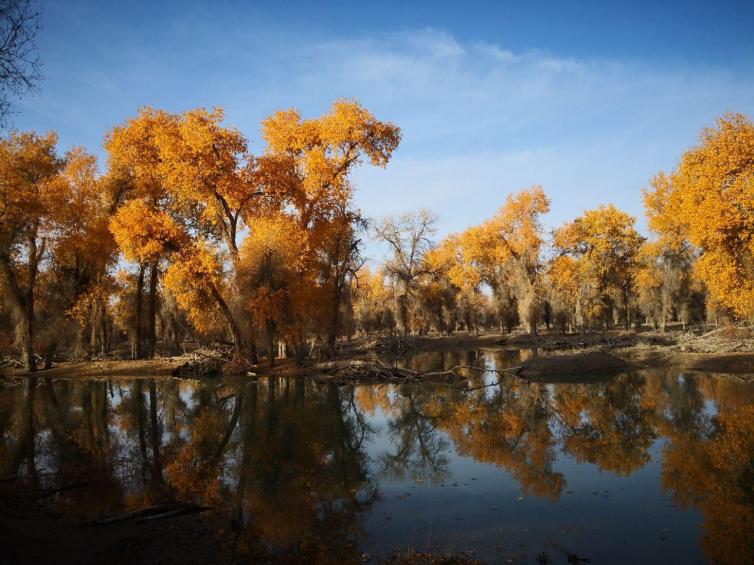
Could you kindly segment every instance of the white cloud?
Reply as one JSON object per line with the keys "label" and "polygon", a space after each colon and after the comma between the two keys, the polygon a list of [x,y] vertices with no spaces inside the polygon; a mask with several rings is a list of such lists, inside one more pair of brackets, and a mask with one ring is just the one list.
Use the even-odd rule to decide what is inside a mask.
{"label": "white cloud", "polygon": [[366,39],[331,41],[321,46],[307,65],[317,70],[298,83],[304,93],[317,93],[318,101],[346,95],[359,99],[380,117],[393,120],[404,129],[403,144],[386,171],[361,170],[356,177],[360,187],[358,199],[364,210],[376,216],[422,206],[433,208],[443,217],[442,232],[460,229],[494,212],[508,192],[538,183],[553,197],[552,225],[599,204],[611,201],[640,217],[640,190],[657,170],[672,167],[682,152],[695,141],[699,129],[727,110],[754,112],[754,80],[711,68],[656,68],[633,62],[563,59],[544,53],[513,53],[499,46],[480,43],[463,44],[442,32],[423,30]]}
{"label": "white cloud", "polygon": [[[432,208],[441,215],[440,233],[461,229],[491,215],[510,191],[541,183],[553,200],[552,226],[600,203],[611,201],[635,215],[641,216],[640,189],[658,169],[672,167],[682,152],[695,141],[698,131],[726,110],[754,114],[754,77],[707,67],[656,67],[639,61],[578,60],[540,52],[513,52],[502,45],[460,40],[442,30],[420,29],[366,37],[314,38],[271,29],[240,33],[205,27],[201,36],[168,29],[158,40],[171,48],[164,58],[154,44],[132,43],[129,48],[90,60],[70,56],[63,44],[41,97],[27,100],[28,119],[19,126],[58,129],[64,142],[98,148],[103,132],[147,103],[175,110],[201,105],[224,105],[230,123],[241,128],[259,151],[259,120],[278,108],[296,106],[307,116],[324,112],[335,97],[356,98],[380,118],[394,121],[403,129],[403,142],[386,171],[363,168],[357,172],[358,203],[368,215],[377,216],[422,206]],[[78,50],[96,49],[82,42]]]}

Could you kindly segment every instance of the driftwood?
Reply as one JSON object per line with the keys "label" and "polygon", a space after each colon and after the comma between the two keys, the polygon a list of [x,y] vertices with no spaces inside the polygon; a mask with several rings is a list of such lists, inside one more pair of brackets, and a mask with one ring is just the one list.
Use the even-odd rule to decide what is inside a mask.
{"label": "driftwood", "polygon": [[380,353],[388,353],[401,354],[412,350],[416,348],[416,339],[412,336],[404,336],[396,335],[394,336],[380,336],[373,340],[369,341],[357,349],[363,351],[374,351]]}
{"label": "driftwood", "polygon": [[386,365],[378,361],[352,360],[336,360],[338,361],[325,362],[315,365],[313,369],[328,374],[318,377],[322,380],[344,384],[350,382],[382,382],[391,381],[410,382],[423,380],[423,375],[417,371]]}
{"label": "driftwood", "polygon": [[209,510],[209,507],[205,507],[192,503],[168,503],[164,504],[159,504],[144,508],[95,520],[94,523],[100,525],[105,525],[129,521],[136,521],[140,522],[171,517],[183,514]]}
{"label": "driftwood", "polygon": [[725,327],[712,330],[700,335],[688,332],[680,336],[677,343],[681,351],[705,353],[713,353],[754,352],[754,339],[751,332],[748,328],[729,328]]}
{"label": "driftwood", "polygon": [[341,383],[356,382],[431,382],[437,384],[458,383],[466,378],[458,372],[462,370],[470,370],[484,372],[495,372],[502,377],[516,374],[521,367],[516,367],[500,370],[463,365],[459,365],[447,370],[430,372],[421,372],[399,367],[387,365],[379,361],[357,360],[338,360],[316,364],[315,369],[327,374],[320,377],[324,381]]}
{"label": "driftwood", "polygon": [[189,377],[216,376],[222,374],[222,367],[231,360],[231,357],[225,349],[208,350],[206,349],[199,349],[190,353],[184,354],[178,358],[184,362],[173,371],[173,376]]}
{"label": "driftwood", "polygon": [[81,482],[64,485],[60,487],[48,489],[44,489],[42,493],[38,498],[45,498],[53,496],[59,493],[86,487],[92,483],[89,481],[81,481]]}
{"label": "driftwood", "polygon": [[3,367],[17,368],[24,369],[24,364],[20,361],[16,359],[9,357],[0,357],[0,368]]}

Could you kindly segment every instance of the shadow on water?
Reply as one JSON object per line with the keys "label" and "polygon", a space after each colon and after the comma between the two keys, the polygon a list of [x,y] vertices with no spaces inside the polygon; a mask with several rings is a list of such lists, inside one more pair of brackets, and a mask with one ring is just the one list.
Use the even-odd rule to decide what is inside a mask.
{"label": "shadow on water", "polygon": [[[545,552],[553,563],[565,562],[564,551],[591,558],[594,563],[751,562],[754,539],[754,384],[708,375],[685,375],[671,371],[631,372],[598,382],[546,384],[507,379],[498,385],[495,373],[469,370],[464,374],[478,389],[466,392],[449,386],[408,385],[334,386],[301,379],[220,380],[203,382],[175,380],[49,380],[41,377],[9,383],[0,388],[0,478],[19,477],[4,487],[57,493],[43,500],[58,513],[78,519],[100,517],[169,501],[194,502],[213,509],[201,518],[230,553],[246,559],[349,563],[386,556],[393,549],[472,551],[483,561],[532,563]],[[462,365],[492,369],[513,366],[533,352],[501,350],[429,352],[394,362],[424,372]]]}

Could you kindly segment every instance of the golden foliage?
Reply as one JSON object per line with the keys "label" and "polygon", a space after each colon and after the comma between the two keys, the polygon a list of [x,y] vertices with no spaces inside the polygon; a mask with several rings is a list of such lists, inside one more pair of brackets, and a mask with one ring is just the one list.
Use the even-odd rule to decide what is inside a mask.
{"label": "golden foliage", "polygon": [[622,301],[625,311],[624,322],[628,324],[628,301],[633,288],[639,250],[644,240],[635,229],[635,219],[611,204],[587,211],[580,217],[555,231],[553,238],[553,243],[560,256],[553,264],[554,271],[552,278],[556,280],[563,276],[563,283],[557,283],[559,288],[570,295],[575,304],[574,308],[582,312],[581,316],[606,319],[609,314],[610,306],[614,301]]}
{"label": "golden foliage", "polygon": [[172,261],[163,278],[163,285],[172,292],[181,308],[185,311],[195,328],[201,333],[207,333],[217,329],[223,314],[218,308],[217,296],[221,294],[224,282],[224,274],[221,260],[213,251],[199,243],[194,246],[187,246]]}
{"label": "golden foliage", "polygon": [[128,260],[144,263],[152,263],[171,253],[180,251],[189,242],[189,237],[185,230],[170,216],[150,205],[145,199],[140,198],[129,201],[120,207],[110,221],[110,228],[117,244]]}
{"label": "golden foliage", "polygon": [[716,127],[703,130],[699,145],[684,154],[678,167],[671,176],[668,199],[671,203],[671,212],[661,216],[660,232],[666,233],[674,227],[673,222],[680,220],[688,240],[702,252],[694,271],[704,281],[713,299],[743,317],[754,315],[754,277],[752,269],[754,262],[754,125],[741,114],[728,114],[718,120]]}

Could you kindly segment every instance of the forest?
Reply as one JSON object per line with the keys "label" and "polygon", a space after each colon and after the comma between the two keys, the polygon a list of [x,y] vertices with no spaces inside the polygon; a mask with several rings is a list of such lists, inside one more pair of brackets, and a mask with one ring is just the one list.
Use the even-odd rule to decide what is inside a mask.
{"label": "forest", "polygon": [[458,565],[490,563],[754,564],[754,73],[754,7],[655,2],[541,3],[536,10],[516,2],[355,3],[301,2],[129,2],[0,0],[0,564],[37,565],[152,563]]}
{"label": "forest", "polygon": [[[180,353],[189,345],[224,344],[233,348],[235,366],[241,368],[280,356],[296,359],[336,357],[341,342],[357,336],[502,332],[599,332],[614,327],[629,329],[647,325],[662,333],[670,325],[749,323],[754,312],[754,124],[742,114],[726,114],[701,132],[697,143],[681,155],[675,170],[659,173],[641,190],[649,236],[638,231],[635,218],[607,202],[549,232],[543,225],[551,203],[544,189],[536,185],[502,197],[499,210],[462,232],[436,239],[437,216],[426,209],[374,220],[354,204],[353,171],[360,166],[387,167],[402,138],[399,126],[379,119],[353,100],[338,100],[319,118],[304,118],[294,109],[276,112],[261,123],[263,151],[252,155],[245,134],[224,124],[223,110],[198,108],[178,114],[148,107],[104,134],[105,164],[80,146],[61,154],[55,132],[10,132],[0,142],[0,353],[7,363],[31,372],[64,359],[124,358],[143,359]],[[363,250],[368,237],[382,242],[388,252],[383,264],[370,263]]]}

